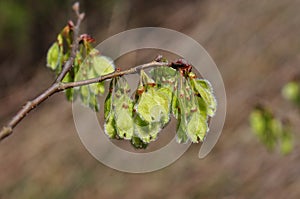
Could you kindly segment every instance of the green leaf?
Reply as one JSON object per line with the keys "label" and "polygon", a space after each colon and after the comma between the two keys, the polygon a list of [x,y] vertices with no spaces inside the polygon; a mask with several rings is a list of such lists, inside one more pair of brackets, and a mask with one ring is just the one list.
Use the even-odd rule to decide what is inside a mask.
{"label": "green leaf", "polygon": [[200,113],[204,119],[205,118],[207,121],[208,119],[208,113],[207,109],[208,109],[204,100],[203,99],[203,98],[196,96],[195,97],[195,98],[197,102],[199,111],[200,111]]}
{"label": "green leaf", "polygon": [[282,126],[281,121],[277,120],[279,119],[274,118],[273,114],[268,110],[262,107],[259,107],[254,109],[250,115],[250,124],[254,132],[262,143],[269,149],[267,150],[273,150],[275,147],[277,143],[282,132]]}
{"label": "green leaf", "polygon": [[79,90],[80,94],[81,101],[86,105],[89,106],[89,100],[90,94],[89,87],[87,86],[81,86]]}
{"label": "green leaf", "polygon": [[[154,95],[156,96],[154,97],[155,101],[160,105],[155,108],[159,108],[160,109],[156,112],[161,111],[161,117],[160,121],[162,122],[162,127],[164,127],[170,120],[171,104],[172,100],[172,96],[173,94],[170,89],[166,88],[159,88],[157,91],[156,89]],[[153,111],[156,109],[152,110]]]}
{"label": "green leaf", "polygon": [[177,131],[177,141],[180,143],[186,143],[188,139],[194,143],[198,143],[199,141],[203,141],[205,137],[208,130],[207,117],[207,109],[202,106],[207,107],[202,98],[195,96],[193,91],[191,87],[191,83],[189,78],[187,79],[181,76],[179,88],[177,92],[175,100],[177,101],[175,107],[178,107],[176,112],[178,120]]}
{"label": "green leaf", "polygon": [[123,77],[115,77],[111,82],[110,87],[110,91],[106,99],[105,104],[104,113],[106,118],[113,114],[114,116],[113,120],[114,118],[115,129],[117,134],[119,138],[126,139],[131,139],[133,135],[134,130],[133,117],[133,103],[130,97],[129,98],[129,93],[128,89],[123,89],[125,88],[129,88],[128,84],[125,78]]}
{"label": "green leaf", "polygon": [[59,46],[63,46],[63,38],[62,34],[58,34],[57,38],[57,42]]}
{"label": "green leaf", "polygon": [[90,93],[89,100],[89,107],[94,111],[98,112],[99,110],[99,104],[97,99],[97,95],[96,95],[92,93]]}
{"label": "green leaf", "polygon": [[[74,101],[72,100],[76,99],[76,91],[75,93],[73,88],[68,88],[70,89],[67,89],[64,91],[67,99],[69,101]],[[69,71],[66,75],[62,81],[63,82],[73,82],[74,80],[74,76],[73,76],[70,74],[74,71]]]}
{"label": "green leaf", "polygon": [[285,155],[291,152],[293,148],[293,141],[289,123],[285,123],[281,122],[282,121],[278,119],[267,109],[265,107],[259,106],[254,109],[251,113],[249,117],[251,127],[254,132],[262,143],[266,146],[268,150],[273,150],[276,146],[278,143],[280,148],[281,153]]}
{"label": "green leaf", "polygon": [[[98,50],[94,49],[93,48],[84,61],[80,66],[79,70],[75,73],[75,81],[90,79],[98,77],[114,72],[115,68],[113,61],[109,58],[104,56],[100,56]],[[97,98],[97,96],[103,94],[105,91],[104,82],[98,82],[100,83],[95,83],[85,86],[89,89],[84,88],[84,91],[79,91],[84,93],[85,94],[81,94],[81,99],[84,104],[89,106],[90,107],[94,110],[99,110],[99,104]],[[75,65],[81,64],[80,63],[82,58],[79,54],[76,59],[75,58],[76,63]]]}
{"label": "green leaf", "polygon": [[107,96],[104,103],[104,117],[106,121],[107,119],[110,114],[112,110],[112,94],[114,87],[114,79],[112,79],[110,83],[108,95]]}
{"label": "green leaf", "polygon": [[187,134],[186,135],[187,129],[187,124],[186,119],[183,113],[183,115],[182,115],[179,111],[178,116],[178,121],[177,126],[176,139],[178,143],[187,143],[188,139],[189,141]]}
{"label": "green leaf", "polygon": [[101,56],[97,55],[98,56],[94,56],[93,60],[94,68],[93,66],[96,76],[102,76],[111,73],[115,71],[115,66],[113,60],[110,58],[105,56]]}
{"label": "green leaf", "polygon": [[52,45],[49,49],[47,55],[47,67],[51,68],[53,70],[60,70],[61,68],[63,55],[63,51],[61,46],[56,42],[52,44]]}
{"label": "green leaf", "polygon": [[66,97],[68,101],[73,101],[75,99],[75,95],[76,96],[73,88],[68,88],[70,89],[66,89],[65,92]]}
{"label": "green leaf", "polygon": [[177,128],[177,141],[180,143],[186,143],[188,139],[187,132],[188,125],[190,114],[190,99],[189,99],[192,94],[191,90],[188,86],[186,79],[184,77],[180,76],[180,84],[176,94],[177,106],[177,117],[178,121]]}
{"label": "green leaf", "polygon": [[140,84],[141,84],[146,87],[146,90],[148,87],[152,87],[156,85],[155,81],[147,75],[145,71],[143,70],[141,70],[140,73],[140,77],[141,79]]}
{"label": "green leaf", "polygon": [[93,93],[92,93],[89,87],[90,86],[81,86],[79,90],[79,92],[80,98],[83,104],[89,107],[94,111],[99,111],[99,105],[97,97],[98,96]]}
{"label": "green leaf", "polygon": [[180,119],[179,113],[180,114],[179,108],[179,104],[177,95],[174,94],[172,98],[171,111],[174,117],[178,120]]}
{"label": "green leaf", "polygon": [[104,110],[105,126],[104,124],[105,133],[111,138],[116,138],[117,133],[115,121],[115,117],[112,105],[112,99],[113,95],[112,95],[114,87],[115,79],[112,79],[110,83],[109,90],[109,92],[105,100],[104,106]]}
{"label": "green leaf", "polygon": [[250,115],[250,123],[251,127],[253,130],[257,135],[258,136],[262,136],[267,129],[267,124],[264,116],[262,111],[260,109],[256,109],[252,111]]}
{"label": "green leaf", "polygon": [[114,118],[114,114],[112,112],[106,119],[104,126],[105,132],[109,137],[110,138],[116,138],[117,133],[116,126]]}
{"label": "green leaf", "polygon": [[133,135],[134,129],[134,127],[132,117],[132,112],[129,112],[131,111],[124,109],[122,109],[115,113],[115,117],[116,127],[117,133],[120,138],[129,139],[131,139]]}
{"label": "green leaf", "polygon": [[140,98],[135,108],[137,113],[144,120],[149,123],[156,122],[160,122],[164,125],[165,124],[169,121],[170,103],[169,98],[165,92],[167,91],[165,90],[156,90],[156,89],[152,87],[153,88],[150,87],[146,92],[142,93]]}
{"label": "green leaf", "polygon": [[119,97],[115,97],[113,103],[115,115],[115,119],[117,132],[119,137],[122,138],[127,139],[131,139],[132,136],[134,131],[133,118],[132,111],[133,113],[133,105],[131,99],[127,96],[123,96],[125,95]]}
{"label": "green leaf", "polygon": [[195,93],[200,95],[203,99],[207,106],[207,110],[208,116],[214,116],[214,115],[216,111],[217,104],[216,101],[211,84],[206,80],[202,79],[196,79],[192,78],[191,80],[191,84]]}
{"label": "green leaf", "polygon": [[88,85],[90,89],[93,94],[98,95],[102,94],[106,91],[105,90],[104,82],[98,82],[100,83],[96,83],[90,84]]}
{"label": "green leaf", "polygon": [[158,92],[162,92],[165,93],[168,98],[168,104],[170,104],[169,108],[168,112],[173,112],[171,113],[175,116],[176,120],[178,115],[178,110],[177,103],[178,103],[176,95],[174,95],[174,92],[177,88],[177,80],[179,73],[179,72],[172,68],[167,66],[161,66],[163,67],[158,67],[151,70],[150,73],[152,77],[157,85],[161,90]]}
{"label": "green leaf", "polygon": [[[68,88],[70,89],[67,89],[64,91],[67,99],[69,101],[73,101],[74,97],[74,92],[73,88]],[[70,71],[69,74],[68,72],[62,81],[63,82],[71,82],[75,79],[70,75]]]}
{"label": "green leaf", "polygon": [[115,66],[113,60],[110,58],[105,56],[101,56],[99,51],[96,49],[92,49],[91,51],[86,58],[83,64],[84,71],[82,71],[86,74],[86,78],[90,79],[93,78],[99,77],[113,72],[115,71]]}
{"label": "green leaf", "polygon": [[176,78],[178,74],[178,71],[170,67],[166,66],[160,66],[162,67],[157,67],[151,70],[150,73],[155,82],[155,83],[159,85],[159,87],[169,87],[173,88],[172,91],[173,91],[175,84]]}
{"label": "green leaf", "polygon": [[193,113],[192,113],[189,121],[187,127],[187,134],[190,140],[194,143],[198,143],[199,141],[203,141],[207,131],[208,131],[208,128],[206,119],[201,115],[199,110],[198,110]]}
{"label": "green leaf", "polygon": [[135,136],[136,136],[141,139],[144,143],[148,143],[151,141],[155,140],[157,137],[157,136],[161,129],[161,123],[159,122],[155,122],[149,123],[141,118],[140,119],[139,115],[136,115],[134,119],[135,128],[135,132],[134,130]]}
{"label": "green leaf", "polygon": [[158,118],[152,118],[151,113],[151,108],[156,105],[154,104],[156,103],[151,94],[147,93],[144,92],[141,96],[138,103],[134,106],[136,106],[135,108],[140,117],[147,122],[150,123],[156,119]]}
{"label": "green leaf", "polygon": [[117,77],[116,79],[116,83],[114,96],[113,100],[115,115],[116,126],[117,132],[120,138],[129,139],[131,139],[133,135],[134,130],[133,119],[133,102],[130,97],[129,94],[130,89],[126,79],[123,77]]}
{"label": "green leaf", "polygon": [[272,133],[273,135],[277,137],[278,136],[282,133],[283,129],[281,121],[273,117],[269,117],[271,118],[268,118],[269,125],[269,129]]}
{"label": "green leaf", "polygon": [[140,85],[136,93],[135,116],[135,132],[136,136],[140,138],[144,143],[148,143],[156,139],[158,134],[163,127],[169,122],[170,118],[169,116],[172,97],[172,92],[167,88],[158,88],[155,83],[153,79],[151,79],[142,69],[141,74],[141,78]]}
{"label": "green leaf", "polygon": [[287,129],[285,129],[282,134],[281,136],[280,143],[281,141],[280,150],[283,155],[287,155],[287,154],[291,153],[291,152],[293,148],[293,138],[291,132]]}
{"label": "green leaf", "polygon": [[77,51],[76,56],[74,60],[74,65],[72,69],[74,73],[74,76],[76,76],[79,70],[81,63],[82,65],[83,59],[82,52],[78,52]]}
{"label": "green leaf", "polygon": [[139,138],[140,137],[134,136],[133,138],[132,136],[131,143],[135,148],[140,149],[144,149],[149,145],[145,143]]}
{"label": "green leaf", "polygon": [[287,99],[288,100],[292,101],[292,102],[300,104],[300,84],[297,82],[293,81],[288,83],[283,87],[282,92],[283,97]]}

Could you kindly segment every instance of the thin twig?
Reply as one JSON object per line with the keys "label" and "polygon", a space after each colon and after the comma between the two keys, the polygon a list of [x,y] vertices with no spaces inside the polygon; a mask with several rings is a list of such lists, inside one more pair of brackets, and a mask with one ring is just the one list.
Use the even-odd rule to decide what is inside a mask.
{"label": "thin twig", "polygon": [[0,132],[0,141],[7,137],[13,133],[13,129],[21,122],[23,118],[25,118],[30,111],[34,109],[40,104],[54,94],[62,91],[66,89],[71,88],[87,85],[99,82],[119,76],[131,74],[136,73],[143,69],[159,66],[163,66],[170,65],[169,63],[165,62],[155,61],[153,61],[148,63],[136,66],[127,70],[122,71],[118,71],[102,76],[95,78],[80,81],[74,82],[62,83],[64,82],[57,82],[53,83],[50,87],[41,94],[32,100],[27,102],[15,116],[10,120],[6,126],[4,126]]}
{"label": "thin twig", "polygon": [[75,59],[79,44],[79,35],[80,27],[81,23],[84,18],[85,14],[84,13],[80,13],[79,7],[79,3],[77,1],[75,4],[74,2],[73,9],[76,14],[77,18],[77,20],[76,24],[73,28],[73,33],[74,31],[73,38],[71,52],[70,56],[66,63],[65,63],[61,73],[58,76],[56,80],[56,82],[61,82],[66,75],[73,66],[74,60]]}
{"label": "thin twig", "polygon": [[81,23],[84,18],[84,13],[80,13],[80,7],[79,2],[75,2],[72,7],[77,17],[77,21],[75,26],[73,27],[74,31],[73,39],[72,43],[71,54],[69,58],[66,63],[65,63],[61,73],[58,76],[55,82],[45,91],[37,97],[31,101],[28,101],[22,108],[10,121],[7,126],[4,126],[0,132],[0,141],[11,134],[13,130],[13,129],[28,113],[54,93],[56,92],[57,88],[59,88],[60,83],[72,67],[75,59],[78,48],[79,42],[79,32]]}
{"label": "thin twig", "polygon": [[64,83],[60,84],[60,88],[58,88],[64,90],[66,89],[76,87],[87,85],[99,82],[119,76],[137,73],[141,70],[157,66],[167,66],[170,64],[166,62],[164,62],[153,61],[148,63],[136,66],[127,70],[111,73],[106,75],[90,79],[73,82]]}

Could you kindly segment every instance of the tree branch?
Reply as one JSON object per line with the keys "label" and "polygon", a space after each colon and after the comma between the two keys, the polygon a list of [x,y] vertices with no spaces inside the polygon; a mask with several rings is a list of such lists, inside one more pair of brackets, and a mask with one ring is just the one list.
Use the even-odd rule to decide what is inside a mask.
{"label": "tree branch", "polygon": [[95,78],[80,81],[74,82],[62,83],[64,82],[55,82],[46,90],[41,94],[32,100],[27,102],[8,123],[6,126],[4,126],[0,132],[0,141],[1,141],[13,133],[13,129],[22,121],[22,119],[26,117],[30,111],[36,108],[36,107],[47,99],[54,94],[62,91],[66,89],[71,88],[87,85],[99,82],[119,76],[131,74],[136,73],[143,69],[159,66],[169,66],[171,65],[167,62],[162,62],[158,60],[159,61],[153,61],[145,64],[139,65],[124,71],[118,71],[102,76]]}
{"label": "tree branch", "polygon": [[30,111],[34,109],[40,104],[54,94],[60,92],[69,88],[72,88],[82,86],[99,82],[119,76],[136,73],[143,69],[144,69],[156,66],[161,66],[170,65],[169,63],[161,61],[161,55],[154,61],[134,67],[130,69],[123,71],[117,71],[113,73],[95,78],[91,79],[74,82],[63,83],[62,81],[63,79],[73,66],[74,62],[79,46],[79,30],[81,22],[84,18],[84,13],[80,13],[79,4],[77,1],[73,6],[73,9],[77,16],[77,23],[73,28],[74,33],[73,38],[71,50],[71,54],[69,58],[64,65],[62,72],[58,76],[56,80],[49,88],[32,100],[27,102],[16,114],[8,123],[8,124],[1,129],[0,134],[0,141],[7,137],[13,133],[13,129],[27,116]]}
{"label": "tree branch", "polygon": [[75,59],[79,44],[79,35],[80,27],[81,23],[84,18],[85,14],[84,13],[80,13],[79,4],[77,1],[73,6],[73,9],[76,14],[77,18],[77,22],[73,29],[74,32],[73,37],[71,53],[69,58],[62,69],[62,71],[58,76],[56,80],[56,82],[61,82],[66,75],[73,66],[74,60]]}
{"label": "tree branch", "polygon": [[168,66],[169,64],[170,63],[166,62],[153,61],[148,63],[136,66],[127,70],[123,71],[116,72],[112,73],[102,76],[90,79],[84,80],[79,81],[75,82],[61,83],[59,89],[60,89],[64,90],[70,88],[82,86],[91,84],[104,81],[105,80],[114,78],[118,76],[126,75],[131,74],[138,73],[140,70],[150,68],[157,66]]}
{"label": "tree branch", "polygon": [[58,89],[60,84],[59,84],[71,68],[73,65],[77,50],[78,50],[79,41],[78,36],[79,38],[79,30],[81,23],[84,18],[85,13],[80,13],[80,7],[79,2],[75,2],[72,7],[77,17],[77,21],[75,26],[74,27],[74,32],[72,44],[71,54],[69,58],[66,63],[65,63],[61,73],[58,76],[55,82],[45,91],[37,97],[31,101],[28,101],[22,108],[10,121],[7,126],[4,126],[0,132],[0,141],[7,137],[8,136],[12,133],[13,129],[28,113],[54,93],[57,92],[57,87]]}

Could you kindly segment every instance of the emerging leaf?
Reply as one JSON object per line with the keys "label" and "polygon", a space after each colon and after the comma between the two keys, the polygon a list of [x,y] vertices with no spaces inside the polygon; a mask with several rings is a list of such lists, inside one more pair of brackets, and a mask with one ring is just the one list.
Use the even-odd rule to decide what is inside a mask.
{"label": "emerging leaf", "polygon": [[116,138],[117,133],[116,130],[115,124],[114,115],[112,104],[112,99],[113,95],[112,95],[114,87],[114,84],[115,80],[113,79],[110,84],[109,91],[109,92],[105,100],[104,106],[104,110],[105,126],[104,124],[105,133],[111,138]]}
{"label": "emerging leaf", "polygon": [[208,120],[209,116],[213,116],[216,110],[216,101],[210,85],[206,80],[198,79],[196,81],[195,76],[190,76],[186,73],[182,73],[170,67],[165,66],[152,69],[150,73],[153,79],[147,75],[145,71],[140,70],[140,82],[135,95],[135,102],[133,102],[128,94],[130,89],[126,81],[123,77],[117,77],[112,80],[110,86],[110,91],[105,101],[104,111],[105,119],[105,132],[112,138],[131,139],[131,144],[137,148],[144,148],[152,141],[156,140],[159,132],[167,125],[170,120],[170,113],[172,112],[178,121],[176,138],[179,143],[185,143],[189,140],[194,143],[197,143],[204,140],[208,130]]}
{"label": "emerging leaf", "polygon": [[195,93],[200,95],[199,96],[203,99],[207,106],[207,112],[208,116],[214,116],[216,109],[217,105],[216,101],[211,84],[206,80],[202,79],[198,79],[192,78],[191,80],[191,84]]}
{"label": "emerging leaf", "polygon": [[172,91],[174,90],[175,82],[177,81],[176,79],[178,75],[178,71],[170,67],[166,66],[160,66],[162,67],[158,67],[151,70],[150,73],[153,79],[158,86],[159,84],[159,87],[168,87],[173,89],[171,89]]}
{"label": "emerging leaf", "polygon": [[[73,101],[74,99],[74,89],[72,88],[67,89],[65,91],[66,97],[68,101]],[[72,76],[70,72],[69,73],[68,72],[62,81],[63,82],[73,82],[74,80],[74,76]]]}
{"label": "emerging leaf", "polygon": [[93,94],[90,94],[89,100],[89,104],[88,104],[90,108],[94,111],[98,112],[99,110],[99,105],[97,97],[97,95],[92,93]]}
{"label": "emerging leaf", "polygon": [[110,58],[109,57],[96,55],[96,56],[93,57],[93,64],[94,64],[93,68],[96,76],[102,76],[111,73],[115,71],[115,66],[113,60]]}
{"label": "emerging leaf", "polygon": [[135,148],[140,149],[145,149],[146,148],[148,144],[144,143],[139,137],[134,136],[133,138],[132,136],[131,143]]}
{"label": "emerging leaf", "polygon": [[283,87],[282,92],[283,97],[288,100],[300,106],[300,86],[299,82],[294,81],[290,81],[292,82],[289,82]]}
{"label": "emerging leaf", "polygon": [[173,94],[172,102],[171,107],[171,111],[173,115],[178,121],[179,123],[180,121],[180,117],[181,119],[180,112],[179,103],[178,99],[177,94]]}
{"label": "emerging leaf", "polygon": [[293,141],[292,132],[291,134],[290,130],[289,127],[285,128],[281,136],[280,143],[281,141],[280,146],[280,150],[283,155],[287,155],[288,154],[292,151],[293,147]]}
{"label": "emerging leaf", "polygon": [[250,124],[253,130],[257,135],[258,136],[262,136],[267,129],[268,128],[267,125],[266,120],[264,116],[262,111],[260,109],[256,109],[252,111],[250,115]]}
{"label": "emerging leaf", "polygon": [[137,91],[136,95],[135,114],[135,133],[144,143],[148,143],[156,139],[159,132],[170,120],[170,113],[172,98],[172,92],[170,88],[164,87],[158,87],[154,81],[142,70],[141,73],[141,79],[140,86]]}
{"label": "emerging leaf", "polygon": [[110,138],[116,138],[117,133],[116,126],[114,118],[114,113],[113,113],[109,115],[106,119],[104,126],[105,132],[109,137]]}
{"label": "emerging leaf", "polygon": [[[117,134],[118,138],[127,139],[131,139],[133,135],[134,130],[133,119],[133,103],[129,96],[129,90],[124,88],[129,88],[127,81],[124,77],[116,77],[111,81],[110,88],[110,92],[107,97],[105,101],[105,105],[104,112],[106,120],[106,125],[108,126],[114,122],[114,129],[108,127],[107,134],[112,135]],[[110,124],[107,122],[111,122]]]}
{"label": "emerging leaf", "polygon": [[197,110],[191,114],[191,117],[189,123],[188,121],[187,129],[187,133],[190,140],[194,143],[198,143],[199,141],[203,141],[207,131],[208,131],[208,128],[206,119],[201,115],[199,110]]}
{"label": "emerging leaf", "polygon": [[61,46],[56,42],[52,44],[52,45],[49,49],[47,55],[47,67],[51,68],[51,69],[59,72],[60,71],[62,66],[63,52],[62,46]]}
{"label": "emerging leaf", "polygon": [[173,94],[177,88],[177,80],[179,73],[179,72],[172,68],[168,66],[161,66],[163,67],[158,67],[151,70],[150,73],[151,75],[158,87],[162,89],[161,91],[165,93],[168,97],[168,103],[172,105],[170,107],[171,111],[177,120],[178,111],[177,102],[177,96]]}
{"label": "emerging leaf", "polygon": [[[94,49],[92,49],[84,61],[80,66],[79,70],[76,72],[75,77],[75,81],[77,81],[95,78],[114,72],[115,68],[113,61],[111,59],[104,56],[98,55],[100,54],[98,50]],[[92,108],[92,109],[97,111],[99,108],[98,99],[97,101],[97,96],[104,93],[105,91],[104,82],[100,82],[98,83],[94,83],[86,86],[84,87],[88,87],[88,90],[85,89],[85,91],[84,96],[81,92],[81,97],[83,104],[87,105]],[[78,56],[77,61],[79,63],[81,62],[81,58],[82,57]]]}
{"label": "emerging leaf", "polygon": [[201,109],[199,102],[196,97],[191,87],[190,79],[186,79],[185,77],[181,76],[179,89],[177,93],[178,112],[180,117],[180,123],[177,127],[177,141],[181,143],[185,143],[187,141],[187,137],[192,143],[198,143],[199,141],[203,141],[205,136],[208,129],[206,113],[206,109],[202,110]]}
{"label": "emerging leaf", "polygon": [[89,105],[90,91],[88,86],[81,86],[79,89],[80,96],[81,100],[83,103],[83,104],[88,106]]}
{"label": "emerging leaf", "polygon": [[113,95],[111,94],[115,91],[113,91],[114,87],[114,80],[111,80],[109,88],[109,91],[107,96],[105,100],[104,107],[104,116],[106,120],[111,113],[112,109],[112,99]]}
{"label": "emerging leaf", "polygon": [[188,139],[188,137],[186,133],[187,131],[187,124],[186,117],[179,112],[178,115],[178,121],[177,126],[176,139],[178,143],[187,143]]}
{"label": "emerging leaf", "polygon": [[135,137],[138,137],[142,142],[146,144],[152,141],[156,140],[158,134],[161,129],[161,125],[159,122],[155,122],[149,123],[142,119],[137,115],[136,116],[134,119],[135,129],[134,133]]}
{"label": "emerging leaf", "polygon": [[169,108],[170,104],[168,96],[161,90],[156,90],[156,88],[149,88],[146,92],[142,93],[140,98],[135,108],[137,113],[144,120],[149,123],[156,122],[161,122],[162,124],[166,124],[169,120]]}
{"label": "emerging leaf", "polygon": [[287,154],[292,151],[293,146],[292,137],[290,129],[289,124],[285,124],[280,121],[279,119],[275,118],[273,114],[270,111],[263,107],[259,106],[252,111],[249,118],[252,129],[259,139],[269,150],[273,150],[275,148],[276,144],[280,143],[280,150],[283,154]]}

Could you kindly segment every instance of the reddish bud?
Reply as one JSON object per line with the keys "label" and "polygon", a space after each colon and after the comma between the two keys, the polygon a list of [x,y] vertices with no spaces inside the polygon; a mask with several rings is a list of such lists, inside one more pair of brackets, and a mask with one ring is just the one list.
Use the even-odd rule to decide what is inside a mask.
{"label": "reddish bud", "polygon": [[152,87],[156,86],[156,83],[148,83],[146,84]]}
{"label": "reddish bud", "polygon": [[87,34],[84,34],[80,35],[80,40],[90,43],[94,42],[96,40],[94,38]]}
{"label": "reddish bud", "polygon": [[192,67],[193,66],[189,64],[186,60],[182,59],[179,59],[171,63],[171,67],[175,69],[180,70],[180,72],[182,75],[186,74],[191,71]]}
{"label": "reddish bud", "polygon": [[146,90],[144,89],[146,88],[142,87],[137,89],[137,93],[140,95]]}
{"label": "reddish bud", "polygon": [[71,30],[72,29],[74,28],[74,24],[73,21],[69,20],[68,22],[68,26]]}

